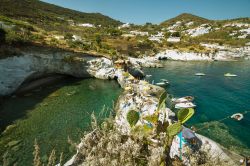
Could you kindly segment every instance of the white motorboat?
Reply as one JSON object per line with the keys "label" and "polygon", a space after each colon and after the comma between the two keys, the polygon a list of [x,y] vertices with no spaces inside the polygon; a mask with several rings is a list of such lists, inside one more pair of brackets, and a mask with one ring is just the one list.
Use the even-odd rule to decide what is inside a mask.
{"label": "white motorboat", "polygon": [[223,75],[226,77],[237,77],[237,75],[235,74],[227,73]]}
{"label": "white motorboat", "polygon": [[167,84],[169,84],[169,81],[165,79],[161,79],[161,81]]}
{"label": "white motorboat", "polygon": [[197,106],[191,102],[187,102],[185,103],[177,103],[175,106],[176,109],[191,108],[193,108]]}
{"label": "white motorboat", "polygon": [[156,83],[156,85],[161,86],[166,86],[168,84],[164,82],[158,82],[160,83]]}
{"label": "white motorboat", "polygon": [[178,98],[174,98],[173,97],[172,102],[177,103],[181,103],[192,102],[194,99],[194,97],[190,96],[186,96],[184,97]]}
{"label": "white motorboat", "polygon": [[207,74],[203,73],[196,73],[195,76],[205,76]]}
{"label": "white motorboat", "polygon": [[146,78],[148,78],[152,77],[152,75],[146,75]]}
{"label": "white motorboat", "polygon": [[233,114],[231,117],[231,118],[236,120],[239,121],[243,119],[244,118],[243,114],[239,113],[235,113],[237,114]]}

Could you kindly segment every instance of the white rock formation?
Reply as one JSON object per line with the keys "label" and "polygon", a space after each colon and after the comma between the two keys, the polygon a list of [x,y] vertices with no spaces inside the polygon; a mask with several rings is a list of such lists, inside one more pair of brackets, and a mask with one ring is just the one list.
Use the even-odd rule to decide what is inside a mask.
{"label": "white rock formation", "polygon": [[100,59],[96,59],[89,61],[88,60],[89,68],[87,70],[90,74],[96,78],[103,79],[114,79],[115,75],[115,69],[112,61],[106,58],[98,58]]}
{"label": "white rock formation", "polygon": [[222,27],[249,27],[250,25],[250,24],[244,23],[228,23],[230,24],[226,24]]}
{"label": "white rock formation", "polygon": [[43,75],[52,73],[70,75],[77,77],[90,77],[90,75],[87,71],[88,65],[84,58],[79,57],[71,59],[72,60],[67,60],[69,56],[67,53],[63,54],[64,53],[43,54],[35,53],[25,53],[25,56],[19,56],[11,57],[4,59],[0,60],[0,96],[8,95],[16,91],[19,86],[28,78],[34,77],[38,75]]}
{"label": "white rock formation", "polygon": [[158,59],[164,59],[175,60],[188,61],[192,61],[193,59],[193,61],[197,60],[195,61],[204,60],[212,60],[212,55],[207,55],[191,52],[180,52],[176,50],[167,50],[163,52],[157,54],[156,57]]}
{"label": "white rock formation", "polygon": [[[212,161],[218,161],[221,163],[214,163],[217,164],[221,164],[229,166],[235,166],[236,164],[221,148],[217,143],[210,139],[199,134],[195,134],[196,136],[199,140],[201,144],[199,151],[200,151],[207,154],[207,157]],[[182,160],[184,165],[191,166],[190,163],[192,159],[192,154],[189,153],[190,149],[186,144],[185,142],[182,142],[182,149],[180,152],[180,139],[178,136],[174,136],[176,137],[174,138],[171,146],[170,155],[171,158],[174,158],[174,156],[181,156],[182,154]]]}
{"label": "white rock formation", "polygon": [[130,34],[141,36],[148,36],[150,34],[148,32],[136,31],[130,31]]}
{"label": "white rock formation", "polygon": [[225,46],[221,46],[214,44],[201,44],[204,46],[210,48],[215,48],[219,50],[217,52],[205,53],[187,52],[183,52],[176,50],[168,50],[158,53],[155,57],[160,60],[161,59],[177,60],[186,61],[203,61],[201,60],[211,61],[215,60],[222,61],[229,61],[236,60],[242,58],[248,59],[250,56],[250,47],[248,46],[243,47],[239,48],[233,48]]}
{"label": "white rock formation", "polygon": [[142,58],[135,58],[129,57],[128,59],[132,65],[133,65],[139,68],[140,66],[143,67],[161,67],[161,65],[159,63],[158,59],[154,58],[156,57],[150,57],[146,56]]}

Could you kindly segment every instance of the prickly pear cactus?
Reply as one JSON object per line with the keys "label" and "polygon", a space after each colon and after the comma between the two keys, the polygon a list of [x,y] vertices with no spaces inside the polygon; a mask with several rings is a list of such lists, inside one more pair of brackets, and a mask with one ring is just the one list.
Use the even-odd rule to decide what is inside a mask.
{"label": "prickly pear cactus", "polygon": [[165,108],[165,103],[167,95],[166,91],[162,93],[159,99],[159,101],[157,111],[158,112],[161,110],[159,109]]}
{"label": "prickly pear cactus", "polygon": [[127,114],[127,120],[131,127],[135,126],[136,124],[139,120],[140,116],[138,112],[134,110],[130,110]]}
{"label": "prickly pear cactus", "polygon": [[178,120],[180,122],[183,124],[192,117],[194,113],[194,109],[193,108],[189,108],[187,109],[183,109],[179,110],[177,114]]}
{"label": "prickly pear cactus", "polygon": [[179,122],[177,123],[175,123],[167,127],[167,134],[170,136],[175,136],[176,135],[181,131],[182,127],[181,123]]}

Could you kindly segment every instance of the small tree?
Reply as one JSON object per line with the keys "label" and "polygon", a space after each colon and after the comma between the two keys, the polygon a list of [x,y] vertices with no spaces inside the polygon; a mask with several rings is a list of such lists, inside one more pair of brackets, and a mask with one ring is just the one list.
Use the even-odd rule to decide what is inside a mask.
{"label": "small tree", "polygon": [[122,31],[112,28],[113,29],[109,29],[108,32],[111,36],[115,37],[120,36],[122,35]]}
{"label": "small tree", "polygon": [[72,40],[73,39],[73,35],[70,33],[66,33],[65,35],[65,39]]}
{"label": "small tree", "polygon": [[172,37],[180,37],[180,35],[181,37],[180,32],[174,32],[173,34],[172,32]]}
{"label": "small tree", "polygon": [[95,37],[95,40],[98,46],[100,46],[102,41],[101,37],[98,33]]}

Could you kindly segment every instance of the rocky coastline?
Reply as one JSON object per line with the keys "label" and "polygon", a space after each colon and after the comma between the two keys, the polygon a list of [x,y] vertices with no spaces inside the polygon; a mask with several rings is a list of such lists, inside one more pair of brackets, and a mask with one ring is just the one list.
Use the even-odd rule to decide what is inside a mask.
{"label": "rocky coastline", "polygon": [[246,60],[250,59],[250,47],[248,46],[243,47],[239,48],[234,48],[222,46],[215,45],[203,44],[203,46],[210,49],[214,49],[215,50],[209,53],[200,53],[192,51],[187,52],[176,50],[166,50],[157,54],[155,57],[157,59],[162,60],[166,59],[170,60],[183,61],[229,61],[242,60]]}
{"label": "rocky coastline", "polygon": [[[131,127],[128,122],[126,118],[128,111],[132,109],[138,111],[141,117],[135,126],[151,125],[153,126],[155,124],[148,124],[151,122],[145,121],[143,117],[149,116],[155,114],[157,109],[160,96],[161,92],[162,93],[166,91],[162,88],[154,85],[152,85],[145,81],[137,79],[122,69],[114,67],[112,61],[105,59],[92,60],[94,61],[88,62],[91,64],[89,69],[94,77],[101,79],[105,79],[116,78],[121,87],[125,90],[124,91],[119,98],[116,104],[115,109],[116,114],[115,121],[115,126],[121,133],[125,135],[129,135],[131,131]],[[235,165],[234,161],[225,153],[223,151],[218,144],[211,140],[203,136],[197,134],[197,138],[202,142],[201,151],[207,152],[214,159],[220,156],[220,160],[228,165]],[[168,108],[159,111],[163,118],[162,120],[171,123],[173,122],[174,113]],[[175,146],[179,146],[173,141],[171,148],[172,153],[178,153],[178,150],[175,149]],[[65,165],[72,165],[76,160],[72,159]],[[102,70],[104,65],[109,70]],[[188,166],[189,159],[184,160]],[[82,144],[79,144],[79,149],[82,149]],[[77,154],[73,157],[77,159]],[[161,148],[157,150],[164,151]],[[155,150],[160,147],[157,146]],[[158,141],[152,139],[152,141]]]}
{"label": "rocky coastline", "polygon": [[[55,73],[69,75],[83,78],[94,77],[100,79],[116,79],[117,81],[124,90],[117,102],[115,108],[116,113],[115,122],[115,126],[122,134],[129,135],[131,131],[131,127],[126,118],[129,110],[133,109],[140,113],[140,118],[136,125],[137,126],[150,125],[154,126],[155,125],[142,118],[155,114],[156,110],[160,112],[162,121],[166,121],[171,124],[174,123],[174,113],[168,108],[157,110],[158,104],[160,99],[160,95],[166,91],[162,88],[151,84],[143,80],[137,79],[128,72],[123,69],[116,66],[113,61],[106,58],[84,57],[64,55],[54,53],[53,55],[35,54],[26,54],[24,56],[12,57],[6,59],[0,60],[0,72],[3,73],[0,77],[1,82],[0,86],[1,92],[1,96],[9,95],[16,91],[21,84],[26,80],[40,75],[51,73]],[[228,165],[235,165],[235,162],[225,153],[223,151],[219,145],[213,141],[203,136],[196,134],[198,139],[202,142],[201,151],[205,151],[207,153],[215,160],[220,155],[219,159]],[[129,58],[131,64],[135,66],[134,70],[140,71],[140,67],[160,67],[159,63],[159,55],[153,58],[147,58],[141,59]],[[179,154],[177,146],[175,142],[176,136],[172,142],[171,151],[172,154],[176,153]],[[73,158],[66,163],[65,166],[74,164],[75,158],[79,154],[76,154]],[[163,148],[159,147],[155,147],[152,151],[157,150],[163,152]],[[189,159],[183,159],[184,165],[189,165]],[[82,143],[77,146],[82,149]],[[158,140],[151,139],[153,142]],[[172,155],[173,158],[176,155]]]}

